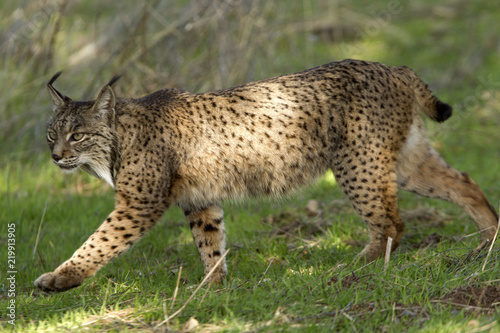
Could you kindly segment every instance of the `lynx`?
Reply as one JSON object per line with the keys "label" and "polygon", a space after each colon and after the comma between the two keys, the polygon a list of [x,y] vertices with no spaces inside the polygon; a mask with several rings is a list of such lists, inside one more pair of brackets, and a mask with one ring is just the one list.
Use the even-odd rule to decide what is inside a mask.
{"label": "lynx", "polygon": [[390,67],[377,63],[353,60],[343,60],[296,73],[250,83],[224,90],[199,94],[176,89],[164,89],[141,98],[116,98],[112,88],[115,78],[101,89],[95,101],[75,101],[57,91],[53,86],[59,72],[46,84],[54,106],[54,114],[48,125],[47,138],[54,163],[64,171],[84,170],[108,182],[115,190],[115,208],[103,223],[73,255],[53,272],[42,274],[34,284],[45,291],[64,291],[77,286],[111,260],[127,250],[152,228],[169,206],[179,206],[185,213],[206,274],[215,267],[209,281],[220,284],[227,273],[226,263],[215,266],[225,251],[224,219],[221,200],[254,196],[279,196],[309,183],[329,169],[333,171],[338,183],[368,227],[371,240],[359,255],[372,261],[384,253],[389,236],[393,239],[392,250],[398,246],[404,231],[404,224],[399,215],[397,195],[398,187],[424,196],[443,199],[461,206],[474,220],[484,239],[492,239],[496,230],[498,216],[476,183],[465,173],[459,172],[446,164],[426,139],[419,110],[435,121],[442,122],[451,116],[451,106],[438,100],[413,71],[406,67]]}

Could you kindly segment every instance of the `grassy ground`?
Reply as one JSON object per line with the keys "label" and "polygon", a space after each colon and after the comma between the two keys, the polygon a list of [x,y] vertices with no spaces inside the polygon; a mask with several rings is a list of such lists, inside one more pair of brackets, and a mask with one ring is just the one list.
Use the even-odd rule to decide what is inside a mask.
{"label": "grassy ground", "polygon": [[[290,72],[348,57],[412,67],[433,89],[441,99],[455,106],[455,115],[444,124],[427,123],[432,143],[451,165],[472,175],[495,207],[499,205],[500,189],[497,163],[500,159],[500,116],[498,98],[500,87],[499,41],[500,15],[494,2],[453,0],[408,2],[336,1],[204,1],[150,2],[144,6],[128,0],[110,6],[102,2],[48,2],[28,2],[21,8],[7,1],[0,3],[1,77],[0,114],[0,244],[1,248],[0,325],[5,330],[11,329],[8,306],[15,300],[15,329],[21,331],[196,331],[263,332],[286,331],[358,331],[499,332],[500,282],[498,278],[500,251],[496,244],[487,257],[488,250],[473,252],[480,241],[470,217],[453,205],[401,192],[400,203],[407,226],[402,246],[391,257],[388,266],[382,260],[366,265],[352,260],[369,238],[365,227],[328,173],[313,186],[285,199],[255,200],[225,204],[229,275],[223,287],[207,286],[197,289],[204,273],[187,225],[180,210],[171,209],[150,234],[129,251],[78,288],[62,294],[44,294],[33,288],[33,280],[58,266],[93,232],[113,208],[113,193],[106,185],[84,174],[64,175],[51,163],[44,139],[44,130],[51,106],[43,86],[54,71],[65,70],[56,87],[73,98],[92,98],[98,88],[117,72],[125,75],[117,86],[119,96],[138,96],[166,86],[183,88],[195,92],[224,88],[247,81]],[[15,230],[15,298],[10,295],[7,241],[13,223]]]}

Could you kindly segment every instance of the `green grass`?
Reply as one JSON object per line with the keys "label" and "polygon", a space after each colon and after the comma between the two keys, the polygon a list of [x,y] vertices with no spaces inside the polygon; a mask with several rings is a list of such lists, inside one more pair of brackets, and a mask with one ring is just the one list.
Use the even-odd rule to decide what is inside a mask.
{"label": "green grass", "polygon": [[[494,250],[484,271],[480,270],[486,257],[484,252],[465,260],[477,242],[477,237],[464,241],[451,238],[465,234],[470,225],[457,226],[457,222],[467,219],[451,206],[442,209],[441,214],[420,226],[410,220],[404,246],[392,258],[386,270],[382,261],[369,264],[351,262],[367,238],[363,224],[332,184],[331,175],[327,175],[316,185],[283,202],[258,200],[225,205],[227,220],[229,277],[223,287],[202,287],[190,303],[167,324],[173,329],[181,329],[190,317],[195,317],[202,330],[244,331],[273,331],[281,329],[320,330],[350,330],[369,331],[383,328],[389,331],[437,328],[452,332],[476,319],[481,326],[493,322],[496,309],[487,300],[475,307],[468,307],[465,303],[450,305],[450,299],[455,302],[464,300],[450,294],[462,287],[484,289],[489,293],[498,285],[499,251]],[[10,171],[11,178],[19,179],[20,189],[9,191],[7,201],[12,202],[1,219],[16,222],[17,261],[17,327],[25,331],[51,329],[132,330],[152,329],[186,302],[201,279],[203,272],[187,226],[178,210],[171,210],[148,236],[130,251],[103,269],[81,287],[62,294],[46,295],[32,288],[32,282],[39,274],[55,267],[71,254],[112,208],[112,193],[99,186],[97,181],[76,175],[65,176],[66,186],[76,192],[81,183],[90,184],[82,193],[69,196],[60,189],[40,188],[39,193],[52,192],[31,202],[22,202],[13,198],[24,187],[41,181],[39,177],[18,177],[17,171]],[[309,216],[305,208],[308,198],[317,198],[322,212],[319,216]],[[442,241],[423,250],[424,241],[434,232],[445,235]],[[35,255],[31,254],[43,215],[41,237]],[[174,301],[173,296],[181,266],[182,272],[178,294]],[[417,204],[408,202],[403,206],[427,207],[426,203]],[[411,200],[405,194],[402,201]]]}
{"label": "green grass", "polygon": [[[451,165],[473,177],[496,208],[500,197],[498,169],[500,136],[498,38],[500,15],[489,0],[462,2],[448,0],[438,4],[432,1],[407,2],[280,1],[235,2],[231,5],[201,5],[189,1],[143,6],[121,1],[119,8],[84,2],[69,4],[61,15],[60,7],[29,2],[21,11],[6,1],[0,5],[0,29],[16,37],[0,48],[2,91],[0,98],[0,274],[0,326],[4,331],[12,328],[4,314],[9,301],[7,277],[7,254],[8,224],[16,224],[16,331],[84,331],[97,332],[188,331],[188,322],[196,323],[191,331],[208,332],[342,331],[355,332],[500,332],[498,320],[500,300],[500,249],[495,245],[486,261],[487,249],[475,254],[473,250],[480,242],[474,224],[464,212],[450,204],[401,192],[400,206],[407,225],[403,242],[385,267],[383,260],[367,264],[353,260],[369,239],[366,228],[328,173],[312,186],[283,199],[258,199],[225,203],[229,275],[223,286],[205,286],[196,291],[204,273],[188,227],[181,211],[172,207],[148,236],[77,289],[61,294],[46,294],[34,289],[33,282],[38,276],[57,267],[79,247],[113,209],[113,192],[107,185],[82,173],[63,175],[51,162],[44,138],[44,124],[50,114],[50,102],[43,86],[52,73],[64,68],[64,73],[57,83],[58,89],[74,98],[91,98],[98,88],[117,72],[125,75],[117,86],[119,96],[138,96],[170,85],[195,92],[228,87],[244,82],[303,69],[342,58],[352,57],[412,67],[441,99],[455,106],[455,115],[444,124],[427,123],[431,142]],[[95,40],[102,42],[95,51],[82,56],[81,50]],[[312,198],[320,204],[317,214],[308,213],[306,206]],[[39,29],[27,31],[29,24],[35,24]],[[180,309],[175,318],[164,320]]]}

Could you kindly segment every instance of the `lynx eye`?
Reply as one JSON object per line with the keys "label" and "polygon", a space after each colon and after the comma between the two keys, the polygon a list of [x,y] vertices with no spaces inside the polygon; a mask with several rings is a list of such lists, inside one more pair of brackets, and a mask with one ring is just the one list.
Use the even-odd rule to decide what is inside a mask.
{"label": "lynx eye", "polygon": [[80,133],[76,133],[72,135],[71,138],[74,141],[79,141],[83,139],[84,138],[84,134]]}
{"label": "lynx eye", "polygon": [[55,141],[57,137],[56,133],[53,131],[49,131],[47,134],[47,138],[51,141]]}

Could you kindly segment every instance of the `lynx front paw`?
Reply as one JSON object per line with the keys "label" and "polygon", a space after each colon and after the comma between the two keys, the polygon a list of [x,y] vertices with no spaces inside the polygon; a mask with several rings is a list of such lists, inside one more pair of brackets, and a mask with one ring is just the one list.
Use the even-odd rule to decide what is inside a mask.
{"label": "lynx front paw", "polygon": [[34,283],[34,285],[44,291],[51,292],[62,292],[78,286],[82,283],[84,279],[80,276],[67,276],[58,274],[54,272],[42,274]]}
{"label": "lynx front paw", "polygon": [[215,285],[222,285],[223,282],[226,276],[225,272],[223,271],[216,271],[210,276],[209,281],[211,283]]}

